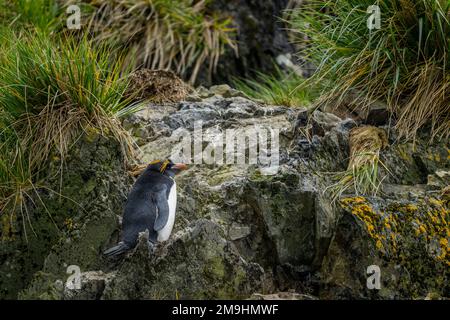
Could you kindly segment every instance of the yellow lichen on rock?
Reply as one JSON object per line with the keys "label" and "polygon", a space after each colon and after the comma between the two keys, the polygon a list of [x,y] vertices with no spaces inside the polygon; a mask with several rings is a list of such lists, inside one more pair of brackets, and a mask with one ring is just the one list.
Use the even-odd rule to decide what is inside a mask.
{"label": "yellow lichen on rock", "polygon": [[381,216],[373,210],[372,206],[369,203],[364,197],[354,197],[352,198],[345,198],[341,200],[341,205],[355,216],[365,224],[366,230],[371,238],[375,241],[377,249],[384,251],[384,246],[383,241],[386,237],[383,239],[383,235],[379,233],[381,220]]}
{"label": "yellow lichen on rock", "polygon": [[340,203],[343,209],[355,216],[364,223],[367,233],[374,241],[375,247],[383,254],[390,258],[398,258],[402,260],[410,254],[407,251],[417,245],[423,245],[426,251],[429,256],[450,266],[449,243],[450,238],[449,217],[449,210],[446,202],[432,197],[421,199],[414,203],[405,203],[393,202],[375,210],[370,201],[362,197],[343,198]]}
{"label": "yellow lichen on rock", "polygon": [[72,231],[74,228],[74,223],[72,218],[66,218],[64,222],[64,225],[68,231]]}

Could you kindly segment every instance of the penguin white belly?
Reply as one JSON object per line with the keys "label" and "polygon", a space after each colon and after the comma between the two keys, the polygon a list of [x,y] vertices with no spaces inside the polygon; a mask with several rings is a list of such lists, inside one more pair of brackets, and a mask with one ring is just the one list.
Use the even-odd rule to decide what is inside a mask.
{"label": "penguin white belly", "polygon": [[168,201],[169,211],[169,215],[167,223],[158,233],[158,239],[156,239],[160,242],[168,240],[171,234],[173,227],[175,219],[176,208],[177,200],[176,185],[176,184],[175,180],[169,193]]}

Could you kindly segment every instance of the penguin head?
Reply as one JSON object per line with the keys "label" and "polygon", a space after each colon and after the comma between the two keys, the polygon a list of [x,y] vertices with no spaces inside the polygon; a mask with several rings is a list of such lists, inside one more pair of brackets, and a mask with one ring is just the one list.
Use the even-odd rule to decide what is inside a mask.
{"label": "penguin head", "polygon": [[149,164],[148,169],[173,177],[174,176],[183,170],[187,170],[187,165],[182,163],[174,163],[169,159],[165,159],[167,160],[157,160],[153,161]]}

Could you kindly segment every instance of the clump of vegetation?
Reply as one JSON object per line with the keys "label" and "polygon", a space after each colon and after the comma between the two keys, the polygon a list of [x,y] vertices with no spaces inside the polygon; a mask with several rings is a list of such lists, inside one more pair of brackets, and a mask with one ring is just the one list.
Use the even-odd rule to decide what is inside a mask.
{"label": "clump of vegetation", "polygon": [[[231,19],[219,15],[209,10],[210,0],[143,0],[137,1],[117,0],[100,2],[91,0],[78,1],[42,0],[0,0],[0,26],[14,29],[18,31],[29,28],[36,29],[46,33],[63,33],[68,30],[63,29],[66,20],[65,9],[70,5],[75,4],[81,8],[81,23],[94,39],[93,44],[114,43],[127,50],[126,61],[127,66],[131,65],[135,69],[143,67],[152,69],[171,70],[194,83],[201,68],[207,66],[210,76],[215,71],[220,57],[227,46],[237,54],[237,45]],[[77,37],[77,31],[71,35]]]}
{"label": "clump of vegetation", "polygon": [[149,101],[155,103],[166,103],[177,102],[185,99],[190,89],[188,85],[174,73],[170,71],[158,70],[141,69],[134,72],[130,75],[130,82],[125,96],[134,96],[134,99]]}
{"label": "clump of vegetation", "polygon": [[298,89],[299,85],[305,81],[303,77],[293,72],[287,74],[277,67],[275,74],[269,74],[257,73],[256,78],[254,79],[236,79],[233,85],[247,96],[254,99],[260,100],[268,104],[275,105],[291,106],[292,107],[306,106],[310,105],[312,100],[316,97],[315,91],[309,88],[308,89],[304,88]]}
{"label": "clump of vegetation", "polygon": [[[446,0],[403,0],[381,1],[363,0],[313,0],[306,2],[289,13],[289,21],[291,29],[300,34],[299,41],[306,42],[304,55],[317,66],[317,71],[308,83],[322,86],[324,94],[319,102],[337,105],[348,97],[354,97],[353,103],[359,108],[367,108],[376,100],[386,101],[390,111],[397,121],[396,125],[400,135],[413,140],[419,128],[430,122],[433,136],[448,138],[450,131],[450,61],[449,57],[450,43],[450,3]],[[381,14],[381,25],[379,29],[369,29],[367,22],[370,15],[366,10],[374,4],[379,6]]]}
{"label": "clump of vegetation", "polygon": [[344,192],[352,188],[357,195],[376,195],[380,187],[382,180],[379,173],[379,167],[382,166],[388,171],[380,159],[380,151],[384,148],[388,146],[388,141],[386,133],[383,129],[371,126],[353,128],[350,132],[350,158],[347,170],[336,174],[334,178],[338,178],[338,182],[330,186],[327,190],[331,190],[334,200],[339,199]]}
{"label": "clump of vegetation", "polygon": [[121,127],[116,118],[132,110],[127,99],[123,99],[123,95],[128,85],[126,74],[122,73],[122,60],[119,54],[107,46],[93,46],[91,42],[85,38],[80,41],[71,39],[53,39],[48,34],[35,33],[18,36],[11,32],[1,34],[2,49],[0,56],[0,211],[14,213],[18,208],[23,214],[25,198],[31,198],[29,193],[39,185],[39,173],[46,166],[50,153],[62,159],[80,134],[92,127],[121,141],[125,152],[130,150],[128,134]]}
{"label": "clump of vegetation", "polygon": [[56,0],[0,0],[0,24],[7,27],[16,29],[25,28],[36,28],[43,32],[51,32],[57,29],[62,20],[60,19],[61,9]]}
{"label": "clump of vegetation", "polygon": [[[121,59],[115,55],[110,46],[105,46],[93,48],[91,41],[87,40],[77,41],[71,39],[55,40],[56,44],[47,36],[40,34],[35,34],[31,36],[18,38],[12,35],[10,39],[1,40],[10,43],[10,47],[4,55],[0,67],[0,105],[3,115],[18,132],[20,136],[40,137],[45,145],[54,145],[66,150],[66,143],[60,143],[71,139],[61,139],[59,132],[71,136],[71,128],[78,128],[81,124],[95,122],[101,129],[103,125],[111,126],[106,119],[110,119],[121,112],[128,105],[128,101],[121,99],[128,85],[128,81],[121,72]],[[49,149],[38,145],[33,152],[37,162],[42,162],[44,155],[49,153]],[[29,121],[34,121],[31,127]],[[59,141],[55,144],[52,140]]]}
{"label": "clump of vegetation", "polygon": [[102,42],[106,40],[116,42],[129,48],[128,62],[134,64],[138,67],[146,67],[152,69],[172,70],[183,76],[190,74],[190,83],[195,82],[200,68],[208,62],[210,73],[214,71],[226,45],[237,52],[237,47],[234,38],[234,30],[231,26],[231,20],[208,12],[209,0],[141,0],[132,2],[124,0],[107,1],[103,2],[84,0],[93,10],[89,25],[97,41]]}

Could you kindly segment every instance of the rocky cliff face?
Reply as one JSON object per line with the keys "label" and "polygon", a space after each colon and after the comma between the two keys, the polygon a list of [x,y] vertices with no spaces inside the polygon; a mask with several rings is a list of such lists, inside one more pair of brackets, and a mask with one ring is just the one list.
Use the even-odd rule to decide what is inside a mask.
{"label": "rocky cliff face", "polygon": [[[364,198],[349,192],[338,202],[333,202],[325,191],[330,182],[329,172],[343,171],[347,166],[349,154],[348,133],[357,123],[317,111],[313,117],[303,109],[293,109],[280,106],[264,106],[240,96],[238,92],[222,86],[188,97],[184,102],[167,105],[151,105],[125,120],[124,126],[133,133],[140,148],[139,158],[142,163],[170,156],[186,144],[184,138],[193,135],[198,121],[202,121],[202,149],[203,153],[220,133],[232,128],[244,134],[256,126],[279,132],[279,163],[277,167],[258,164],[236,165],[197,164],[177,177],[178,201],[176,224],[170,240],[159,245],[154,255],[149,257],[144,234],[135,250],[119,261],[105,261],[100,252],[119,240],[122,206],[133,181],[124,170],[119,146],[93,132],[80,141],[69,157],[62,176],[64,197],[43,193],[43,201],[59,229],[48,233],[48,239],[37,238],[28,244],[2,255],[2,271],[9,269],[10,278],[1,273],[3,287],[9,288],[4,296],[11,297],[19,290],[21,299],[190,299],[295,297],[299,299],[322,298],[341,299],[348,298],[377,299],[449,297],[449,260],[448,251],[449,229],[448,199],[441,189],[448,184],[449,146],[442,142],[430,144],[425,133],[415,144],[397,142],[382,154],[384,164],[392,173],[384,180],[383,191],[378,197]],[[368,290],[366,268],[376,264],[381,270],[381,290]],[[66,285],[68,265],[80,266],[82,288],[76,291]],[[41,221],[49,230],[53,227],[43,206],[38,205],[30,212],[33,221]],[[58,186],[60,177],[56,175],[53,185]],[[242,151],[249,157],[248,144]],[[17,238],[10,243],[25,243]],[[58,160],[52,170],[58,171]],[[39,242],[39,249],[32,249]]]}
{"label": "rocky cliff face", "polygon": [[[99,268],[100,258],[98,254],[99,246],[106,242],[116,227],[116,215],[121,215],[121,208],[126,198],[131,181],[124,169],[124,159],[119,145],[113,141],[105,138],[95,131],[91,131],[78,141],[64,161],[64,167],[56,157],[45,174],[48,188],[41,189],[36,193],[30,192],[30,198],[26,204],[28,209],[17,213],[17,219],[10,230],[2,230],[1,236],[0,275],[1,298],[15,298],[20,290],[26,287],[34,277],[56,280],[66,273],[67,268],[72,262],[84,270]],[[41,289],[40,298],[53,298],[53,287],[49,286],[48,291]],[[8,225],[6,221],[2,221],[2,226]],[[10,216],[2,214],[2,218]]]}
{"label": "rocky cliff face", "polygon": [[208,86],[212,84],[225,83],[230,83],[233,77],[242,77],[251,78],[254,74],[255,70],[265,73],[273,72],[276,58],[282,54],[292,54],[294,50],[293,46],[289,43],[286,28],[281,19],[289,1],[287,0],[267,0],[263,1],[253,0],[213,0],[210,5],[211,12],[219,12],[223,15],[231,18],[233,22],[233,27],[236,31],[236,38],[238,46],[238,55],[228,47],[220,59],[216,71],[210,79],[207,66],[201,69],[199,75],[198,83]]}

